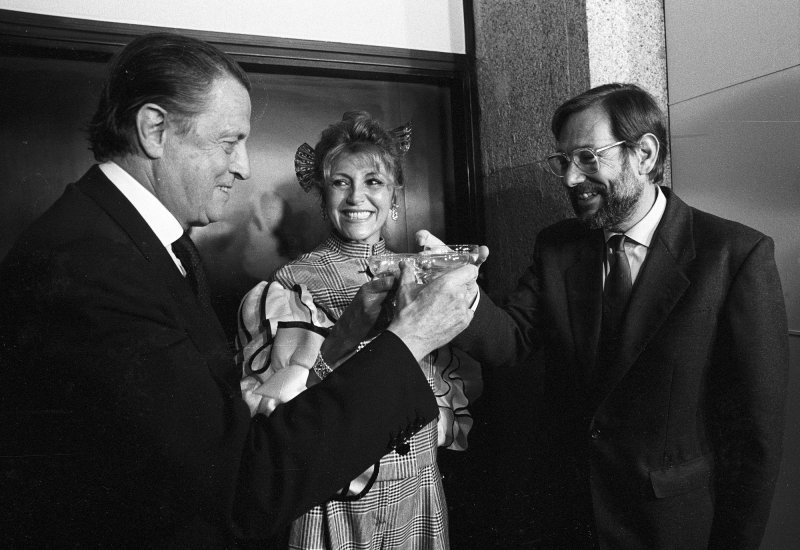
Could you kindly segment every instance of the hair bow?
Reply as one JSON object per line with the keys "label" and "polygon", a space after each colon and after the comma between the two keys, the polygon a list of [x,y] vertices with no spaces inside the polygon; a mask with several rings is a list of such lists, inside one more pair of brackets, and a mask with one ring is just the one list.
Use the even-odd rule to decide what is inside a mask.
{"label": "hair bow", "polygon": [[304,143],[297,148],[294,161],[296,176],[300,185],[305,192],[309,192],[314,185],[314,167],[315,153],[313,148],[308,143]]}
{"label": "hair bow", "polygon": [[391,130],[390,131],[395,140],[402,155],[405,155],[409,150],[411,145],[412,125],[410,121],[405,124],[406,125],[399,126]]}

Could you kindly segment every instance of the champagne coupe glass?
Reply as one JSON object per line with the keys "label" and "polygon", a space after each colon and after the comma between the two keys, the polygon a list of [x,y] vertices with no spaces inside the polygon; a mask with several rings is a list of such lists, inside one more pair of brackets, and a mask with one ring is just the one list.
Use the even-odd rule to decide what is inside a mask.
{"label": "champagne coupe glass", "polygon": [[[470,255],[470,263],[476,264],[479,256],[479,244],[447,244],[443,246],[452,251],[460,253],[465,253]],[[437,248],[441,249],[441,245],[438,247],[430,247],[435,249]]]}
{"label": "champagne coupe glass", "polygon": [[428,246],[418,255],[417,264],[418,277],[424,284],[429,282],[445,272],[449,271],[468,264],[477,260],[478,254],[478,245],[465,245],[457,244],[455,245],[448,245]]}
{"label": "champagne coupe glass", "polygon": [[470,263],[476,264],[479,256],[479,244],[441,244],[439,245],[425,245],[422,254],[437,253],[448,253],[450,252],[465,253],[470,255]]}
{"label": "champagne coupe glass", "polygon": [[410,262],[414,264],[418,254],[406,253],[386,253],[371,256],[367,259],[369,272],[375,278],[385,277],[393,275],[399,277],[401,273],[399,265],[401,261]]}
{"label": "champagne coupe glass", "polygon": [[[413,265],[415,269],[415,275],[418,284],[420,282],[416,266],[416,262],[417,254],[405,253],[385,253],[371,256],[367,258],[367,263],[369,271],[373,278],[381,278],[391,276],[401,277],[400,262],[404,261]],[[394,310],[397,304],[394,290],[392,290],[387,300],[383,305],[386,323],[390,322],[394,316]]]}

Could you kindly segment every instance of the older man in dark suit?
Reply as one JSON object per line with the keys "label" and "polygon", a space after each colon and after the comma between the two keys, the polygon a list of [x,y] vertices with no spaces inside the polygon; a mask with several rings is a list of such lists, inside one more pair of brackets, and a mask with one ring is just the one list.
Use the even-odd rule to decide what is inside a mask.
{"label": "older man in dark suit", "polygon": [[410,270],[404,270],[396,314],[387,329],[348,361],[342,361],[371,330],[392,281],[377,281],[363,287],[355,305],[328,335],[314,370],[325,380],[267,416],[251,416],[239,392],[239,375],[219,322],[210,308],[202,263],[186,231],[220,219],[233,184],[250,176],[246,142],[250,128],[249,82],[245,73],[227,55],[198,40],[170,34],[144,35],[127,46],[115,61],[90,128],[90,140],[97,164],[23,234],[0,268],[0,374],[3,460],[5,464],[2,538],[7,547],[233,548],[237,543],[269,539],[295,517],[329,497],[394,446],[400,445],[437,415],[437,405],[417,361],[462,330],[473,316],[464,299],[464,287],[478,275],[475,266],[455,272],[417,293]]}
{"label": "older man in dark suit", "polygon": [[634,85],[611,84],[592,89],[560,105],[551,122],[558,150],[546,159],[547,166],[564,184],[577,216],[544,229],[536,238],[532,264],[502,309],[482,293],[473,323],[455,341],[486,365],[517,362],[532,350],[541,350],[545,363],[545,393],[555,481],[542,496],[555,499],[543,507],[551,515],[542,547],[630,549],[757,549],[767,521],[781,454],[788,361],[787,325],[784,302],[770,238],[750,228],[689,207],[669,189],[656,185],[661,181],[667,141],[662,113],[651,96]]}

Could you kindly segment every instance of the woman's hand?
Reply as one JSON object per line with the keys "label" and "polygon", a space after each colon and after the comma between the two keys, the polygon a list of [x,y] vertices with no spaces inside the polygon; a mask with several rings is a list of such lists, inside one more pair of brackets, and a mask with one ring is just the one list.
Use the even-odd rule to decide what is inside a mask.
{"label": "woman's hand", "polygon": [[359,290],[353,300],[333,327],[329,335],[324,342],[321,349],[322,355],[330,365],[334,366],[355,350],[359,343],[375,336],[388,325],[387,314],[390,308],[396,279],[393,275],[376,278],[364,284]]}

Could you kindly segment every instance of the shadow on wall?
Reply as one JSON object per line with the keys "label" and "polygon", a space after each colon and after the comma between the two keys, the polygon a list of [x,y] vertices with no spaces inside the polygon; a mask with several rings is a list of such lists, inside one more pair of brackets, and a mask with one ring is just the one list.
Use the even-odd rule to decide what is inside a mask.
{"label": "shadow on wall", "polygon": [[535,163],[503,169],[485,176],[487,220],[491,220],[491,225],[487,229],[490,256],[485,266],[487,277],[491,282],[490,295],[500,301],[515,288],[518,280],[532,262],[535,238],[540,230],[557,221],[574,216],[565,191],[559,179],[549,174],[539,165]]}
{"label": "shadow on wall", "polygon": [[215,308],[227,333],[233,336],[238,305],[244,294],[260,281],[269,279],[274,272],[284,264],[316,246],[328,234],[328,224],[321,216],[318,203],[313,197],[304,197],[296,201],[284,198],[285,190],[297,185],[288,179],[273,185],[266,183],[239,183],[226,220],[193,230],[192,236],[201,251],[214,295]]}

